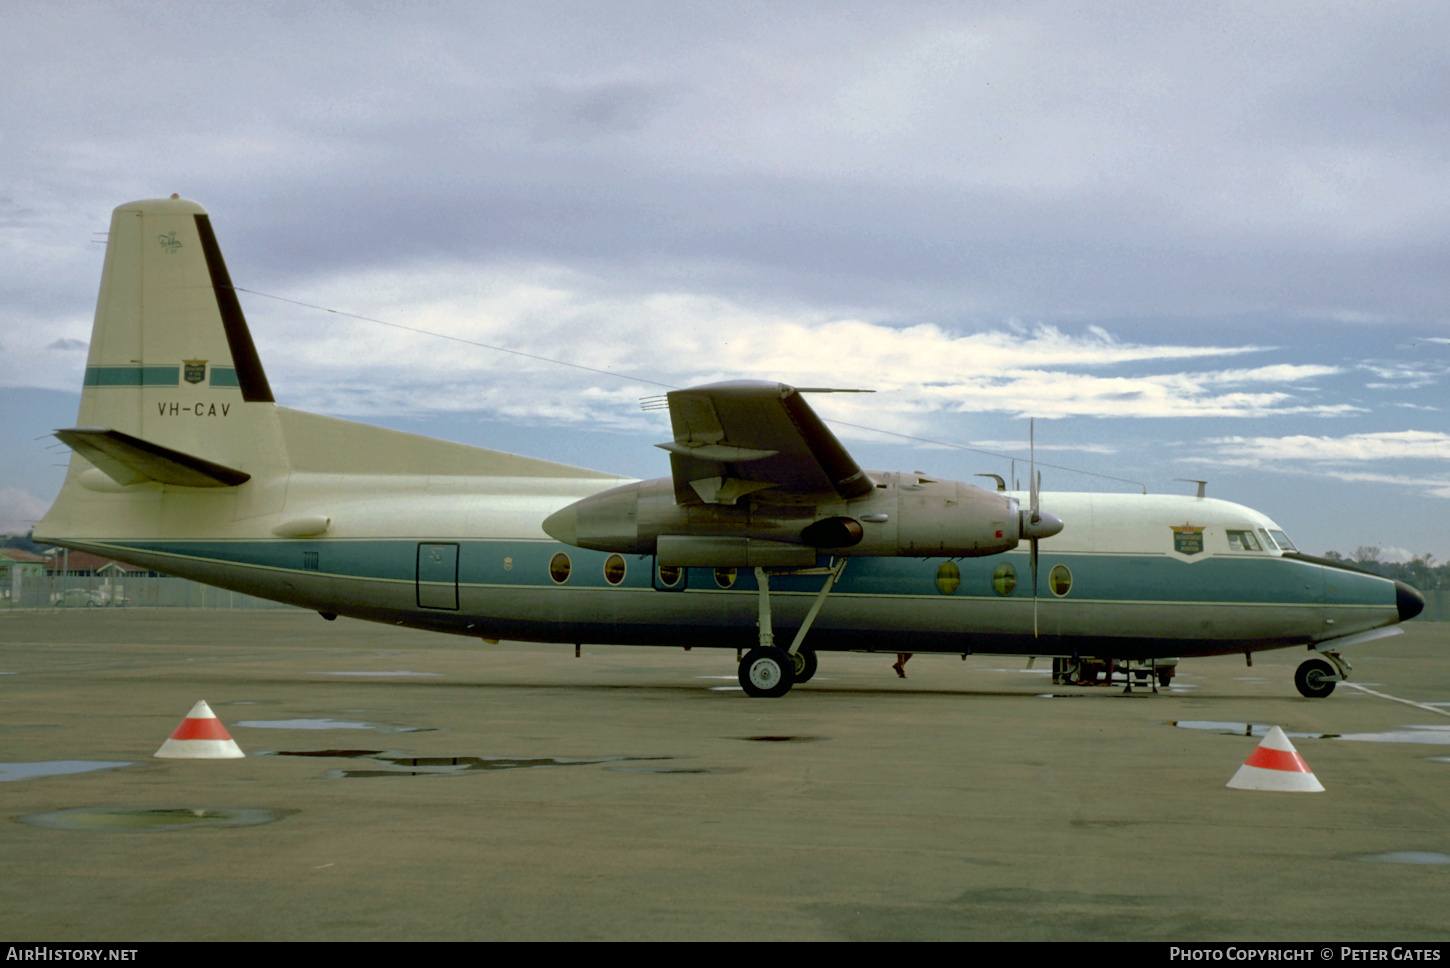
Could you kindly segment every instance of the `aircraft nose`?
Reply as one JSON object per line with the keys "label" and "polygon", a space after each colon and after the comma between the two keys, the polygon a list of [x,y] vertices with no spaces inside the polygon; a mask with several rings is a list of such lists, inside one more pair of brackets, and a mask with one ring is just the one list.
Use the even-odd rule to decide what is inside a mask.
{"label": "aircraft nose", "polygon": [[1422,595],[1418,590],[1404,582],[1395,580],[1396,601],[1400,622],[1406,621],[1413,618],[1422,612],[1426,604]]}

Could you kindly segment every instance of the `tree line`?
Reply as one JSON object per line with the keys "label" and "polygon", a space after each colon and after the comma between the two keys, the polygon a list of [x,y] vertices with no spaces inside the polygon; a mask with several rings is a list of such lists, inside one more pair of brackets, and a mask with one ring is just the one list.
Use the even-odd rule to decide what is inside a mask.
{"label": "tree line", "polygon": [[1334,561],[1343,562],[1392,579],[1403,581],[1421,591],[1450,589],[1450,563],[1434,564],[1434,555],[1426,554],[1412,557],[1408,562],[1388,562],[1381,560],[1383,550],[1376,546],[1361,546],[1349,557],[1334,551],[1324,553],[1325,558]]}

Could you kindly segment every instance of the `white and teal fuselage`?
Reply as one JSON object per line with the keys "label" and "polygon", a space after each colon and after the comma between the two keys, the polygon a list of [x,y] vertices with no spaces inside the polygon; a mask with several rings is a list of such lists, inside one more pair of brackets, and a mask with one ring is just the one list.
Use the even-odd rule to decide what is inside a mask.
{"label": "white and teal fuselage", "polygon": [[[492,639],[740,648],[756,643],[760,604],[753,572],[691,568],[667,587],[650,555],[605,566],[611,555],[558,543],[540,525],[550,514],[625,480],[593,471],[321,417],[276,406],[204,209],[175,197],[124,204],[113,215],[77,426],[63,433],[76,450],[60,496],[35,531],[36,538],[321,612]],[[1028,548],[979,558],[858,557],[851,559],[803,643],[814,650],[981,652],[1134,658],[1200,655],[1322,644],[1398,622],[1419,609],[1405,606],[1405,585],[1275,550],[1234,551],[1228,534],[1280,530],[1262,514],[1237,504],[1191,497],[1046,493],[1041,508],[1067,523],[1061,534],[1042,540],[1035,617]],[[819,574],[776,574],[770,584],[773,625],[782,639],[799,627],[825,578]],[[892,497],[873,488],[873,508]]]}

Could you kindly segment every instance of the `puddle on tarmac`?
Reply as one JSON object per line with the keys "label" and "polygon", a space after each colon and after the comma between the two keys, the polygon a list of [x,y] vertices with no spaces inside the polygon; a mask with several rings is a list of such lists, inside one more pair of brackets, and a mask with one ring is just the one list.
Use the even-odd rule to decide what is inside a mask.
{"label": "puddle on tarmac", "polygon": [[1414,743],[1436,745],[1450,745],[1450,725],[1425,725],[1419,726],[1411,725],[1398,730],[1372,733],[1343,734],[1337,739],[1375,742]]}
{"label": "puddle on tarmac", "polygon": [[130,762],[60,760],[29,763],[0,763],[0,782],[12,781],[38,777],[62,775],[130,766]]}
{"label": "puddle on tarmac", "polygon": [[[1450,725],[1410,725],[1397,730],[1369,733],[1336,734],[1295,732],[1285,731],[1285,735],[1292,738],[1325,739],[1366,742],[1409,743],[1432,745],[1450,745]],[[1181,728],[1203,730],[1222,734],[1262,738],[1273,728],[1267,724],[1254,724],[1239,722],[1193,721],[1172,721],[1167,724]]]}
{"label": "puddle on tarmac", "polygon": [[30,825],[52,829],[127,832],[171,831],[204,827],[233,827],[259,825],[274,822],[291,812],[256,808],[231,808],[209,809],[187,808],[111,808],[93,807],[62,810],[23,816],[20,821]]}
{"label": "puddle on tarmac", "polygon": [[[1223,734],[1259,738],[1265,737],[1273,727],[1269,724],[1254,724],[1239,722],[1200,721],[1171,721],[1166,724],[1180,728],[1208,731]],[[1309,733],[1284,731],[1287,737],[1303,738],[1328,739],[1337,738],[1337,734]]]}
{"label": "puddle on tarmac", "polygon": [[1363,862],[1434,865],[1443,865],[1450,864],[1450,856],[1443,853],[1424,851],[1397,851],[1359,856],[1353,859]]}
{"label": "puddle on tarmac", "polygon": [[320,719],[305,719],[239,721],[233,725],[243,727],[258,728],[313,730],[369,730],[385,733],[405,733],[433,731],[433,728],[400,726],[389,724],[364,721],[341,721],[324,718]]}
{"label": "puddle on tarmac", "polygon": [[610,772],[656,774],[724,774],[742,772],[741,768],[679,767],[626,766],[605,766],[604,770]]}
{"label": "puddle on tarmac", "polygon": [[672,759],[672,757],[642,757],[620,756],[590,757],[534,757],[530,758],[471,756],[419,756],[389,751],[332,749],[315,751],[272,751],[258,755],[359,759],[372,764],[371,768],[350,768],[329,770],[323,778],[371,778],[376,777],[457,775],[478,772],[616,763],[627,763]]}
{"label": "puddle on tarmac", "polygon": [[329,671],[317,673],[318,674],[344,676],[377,677],[406,677],[429,676],[439,676],[443,674],[431,672],[420,672],[403,670],[395,671]]}
{"label": "puddle on tarmac", "polygon": [[826,737],[810,736],[772,735],[756,735],[758,736],[736,737],[741,740],[756,742],[791,743],[801,743],[818,741]]}

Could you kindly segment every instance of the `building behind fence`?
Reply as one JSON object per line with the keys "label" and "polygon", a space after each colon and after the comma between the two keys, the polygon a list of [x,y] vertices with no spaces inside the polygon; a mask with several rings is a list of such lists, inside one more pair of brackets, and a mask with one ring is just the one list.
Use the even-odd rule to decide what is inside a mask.
{"label": "building behind fence", "polygon": [[133,572],[114,576],[83,576],[65,575],[43,576],[14,575],[6,587],[0,588],[0,608],[47,608],[150,607],[211,608],[252,608],[285,609],[293,606],[213,587],[187,579]]}

